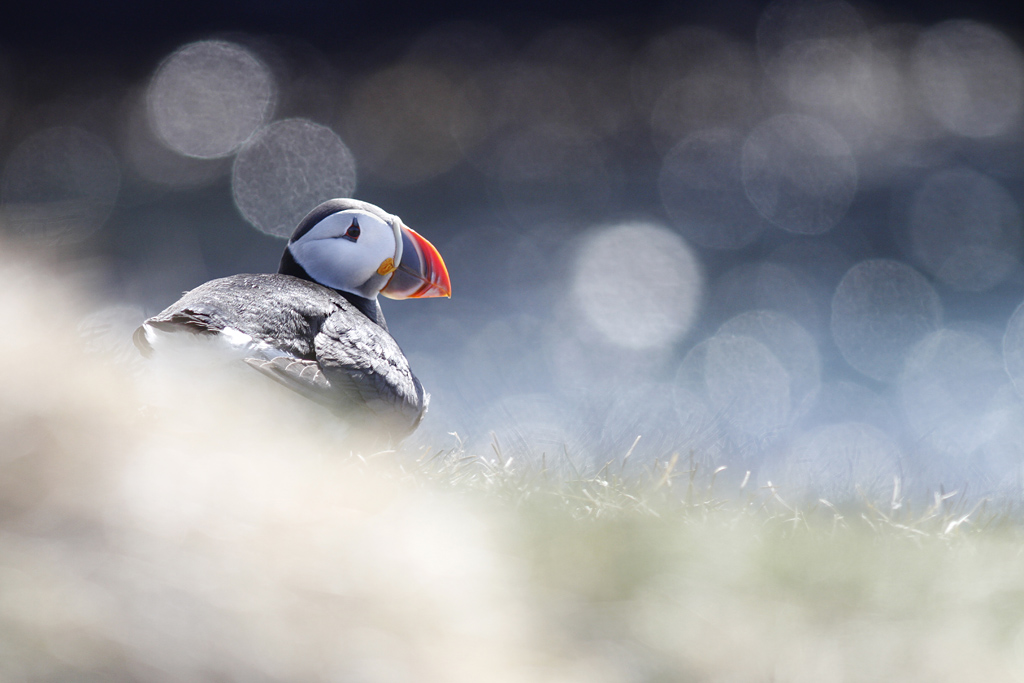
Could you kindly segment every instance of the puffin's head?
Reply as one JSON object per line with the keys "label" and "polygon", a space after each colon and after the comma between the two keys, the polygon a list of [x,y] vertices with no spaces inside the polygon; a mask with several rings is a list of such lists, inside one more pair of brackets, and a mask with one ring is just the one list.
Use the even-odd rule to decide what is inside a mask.
{"label": "puffin's head", "polygon": [[451,296],[449,275],[442,259],[432,244],[402,223],[400,219],[371,204],[353,199],[333,199],[319,205],[304,218],[291,236],[282,260],[281,272],[289,272],[288,261],[292,260],[314,281],[328,287],[372,299],[379,294],[395,299]]}

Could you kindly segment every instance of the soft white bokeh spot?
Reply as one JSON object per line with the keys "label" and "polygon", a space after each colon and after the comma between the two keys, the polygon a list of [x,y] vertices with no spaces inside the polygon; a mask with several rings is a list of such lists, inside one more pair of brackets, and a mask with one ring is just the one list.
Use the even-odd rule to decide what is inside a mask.
{"label": "soft white bokeh spot", "polygon": [[896,261],[884,259],[871,259],[857,264],[846,273],[836,290],[832,302],[831,330],[834,341],[847,362],[861,373],[884,382],[894,381],[902,370],[907,351],[922,338],[939,327],[942,317],[942,305],[937,293],[923,276],[911,267]]}
{"label": "soft white bokeh spot", "polygon": [[929,177],[914,195],[910,216],[910,232],[915,256],[934,275],[951,286],[962,290],[983,291],[999,283],[1019,264],[1021,240],[1021,212],[1013,196],[997,182],[972,169],[960,168],[940,171]]}
{"label": "soft white bokeh spot", "polygon": [[201,41],[181,47],[161,64],[149,85],[147,99],[150,125],[163,142],[178,153],[201,158],[225,157],[237,150],[269,117],[274,105],[275,89],[272,75],[268,68],[248,50],[233,43],[218,41]]}
{"label": "soft white bokeh spot", "polygon": [[763,122],[747,138],[742,151],[742,181],[750,201],[765,218],[781,229],[798,234],[819,234],[829,231],[843,218],[856,193],[858,182],[857,166],[849,145],[835,129],[820,120],[797,114],[782,114]]}
{"label": "soft white bokeh spot", "polygon": [[987,137],[1006,133],[1020,121],[1024,100],[1024,56],[1016,45],[997,29],[974,21],[955,20],[941,23],[925,32],[917,44],[913,56],[913,68],[921,98],[932,115],[949,131],[969,137]]}
{"label": "soft white bokeh spot", "polygon": [[343,141],[330,129],[303,119],[289,119],[274,123],[261,131],[238,153],[232,171],[232,190],[236,205],[246,220],[263,232],[280,237],[288,237],[304,216],[324,200],[351,196],[356,186],[355,160]]}
{"label": "soft white bokeh spot", "polygon": [[659,225],[645,222],[631,222],[595,230],[586,236],[578,255],[572,283],[573,296],[589,323],[616,345],[636,349],[664,347],[681,339],[694,322],[701,300],[703,281],[701,266],[687,243],[675,233]]}

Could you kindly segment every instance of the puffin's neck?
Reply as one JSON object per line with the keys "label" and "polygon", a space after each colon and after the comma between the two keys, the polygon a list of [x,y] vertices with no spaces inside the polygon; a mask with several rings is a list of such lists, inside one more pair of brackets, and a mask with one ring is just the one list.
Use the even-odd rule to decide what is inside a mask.
{"label": "puffin's neck", "polygon": [[368,299],[355,294],[339,290],[334,290],[344,297],[369,319],[384,329],[385,332],[389,332],[381,307],[376,299]]}
{"label": "puffin's neck", "polygon": [[[348,292],[334,289],[369,319],[381,327],[387,332],[389,332],[381,307],[376,299],[370,299]],[[284,251],[277,273],[297,277],[318,284],[295,259],[287,247]]]}

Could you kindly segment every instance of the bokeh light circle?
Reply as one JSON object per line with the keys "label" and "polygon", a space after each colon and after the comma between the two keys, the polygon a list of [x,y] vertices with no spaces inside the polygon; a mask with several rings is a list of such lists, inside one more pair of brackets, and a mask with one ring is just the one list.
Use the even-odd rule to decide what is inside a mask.
{"label": "bokeh light circle", "polygon": [[790,232],[801,234],[820,234],[831,230],[844,216],[856,193],[858,183],[857,166],[849,146],[840,134],[824,122],[804,115],[782,114],[761,123],[747,138],[742,151],[742,180],[748,199],[765,218],[778,227]]}
{"label": "bokeh light circle", "polygon": [[354,157],[341,139],[330,129],[303,119],[287,119],[268,126],[258,133],[237,155],[232,170],[232,189],[236,205],[246,220],[263,232],[280,237],[288,237],[304,216],[318,204],[331,198],[352,196],[356,186],[356,171]]}
{"label": "bokeh light circle", "polygon": [[78,241],[96,231],[109,217],[119,192],[121,177],[119,165],[110,147],[98,137],[82,129],[71,127],[46,128],[26,138],[9,155],[4,166],[0,196],[3,206],[3,222],[8,230],[27,238],[41,242]]}
{"label": "bokeh light circle", "polygon": [[837,40],[822,39],[790,44],[780,57],[775,69],[777,78],[789,99],[797,105],[837,113],[846,106],[856,112],[856,108],[870,106],[871,102],[865,102],[866,96],[872,94],[872,72],[864,49],[858,50],[860,46]]}
{"label": "bokeh light circle", "polygon": [[780,485],[784,493],[799,498],[824,498],[830,502],[841,503],[866,496],[876,500],[892,494],[896,479],[902,476],[902,452],[896,443],[884,432],[873,425],[856,422],[845,422],[822,426],[800,436],[787,453],[773,483]]}
{"label": "bokeh light circle", "polygon": [[744,336],[754,339],[765,346],[786,370],[789,378],[789,389],[794,414],[805,412],[816,398],[821,386],[821,359],[817,345],[813,337],[793,319],[782,313],[770,310],[753,310],[742,313],[723,324],[716,334]]}
{"label": "bokeh light circle", "polygon": [[991,435],[985,418],[998,407],[1009,381],[1002,358],[994,344],[979,334],[957,329],[940,329],[923,338],[910,352],[900,379],[900,393],[906,418],[914,436],[928,444],[931,451],[964,458],[986,442]]}
{"label": "bokeh light circle", "polygon": [[765,228],[766,222],[747,200],[741,178],[741,152],[744,139],[735,132],[725,129],[714,129],[694,133],[681,142],[665,156],[659,179],[659,187],[663,204],[675,227],[697,245],[718,249],[734,249],[743,247],[755,240]]}
{"label": "bokeh light circle", "polygon": [[923,33],[913,53],[913,68],[921,98],[932,115],[949,131],[969,137],[987,137],[1005,133],[1020,121],[1024,100],[1024,56],[1014,43],[998,30],[975,21],[957,20],[940,23]]}
{"label": "bokeh light circle", "polygon": [[636,349],[664,347],[681,339],[692,326],[700,304],[703,288],[702,269],[691,249],[681,237],[660,225],[647,222],[631,222],[594,230],[586,236],[578,254],[572,282],[573,297],[588,322],[615,345]]}
{"label": "bokeh light circle", "polygon": [[220,41],[201,41],[186,45],[175,52],[160,65],[147,89],[147,101],[150,124],[158,136],[167,146],[181,154],[203,158],[221,157],[233,153],[269,118],[274,103],[275,89],[270,70],[249,51],[236,44]]}
{"label": "bokeh light circle", "polygon": [[885,259],[874,259],[861,262],[851,268],[839,283],[832,300],[831,330],[833,338],[842,355],[850,366],[869,377],[885,382],[895,381],[901,371],[908,351],[922,338],[939,327],[942,317],[942,305],[937,293],[923,276],[911,267],[896,261]]}
{"label": "bokeh light circle", "polygon": [[910,217],[910,231],[915,257],[937,278],[958,289],[983,292],[1002,281],[1019,262],[1022,223],[1020,210],[1011,194],[992,179],[971,169],[961,168],[941,171],[930,176],[914,195]]}
{"label": "bokeh light circle", "polygon": [[757,50],[766,74],[783,95],[799,107],[824,115],[847,134],[872,106],[874,80],[869,67],[870,48],[864,20],[854,6],[839,0],[775,0],[763,11],[757,26]]}
{"label": "bokeh light circle", "polygon": [[704,380],[711,405],[735,428],[743,433],[759,437],[767,436],[784,426],[791,417],[790,377],[785,367],[766,346],[753,338],[741,335],[719,334],[706,341],[704,352]]}

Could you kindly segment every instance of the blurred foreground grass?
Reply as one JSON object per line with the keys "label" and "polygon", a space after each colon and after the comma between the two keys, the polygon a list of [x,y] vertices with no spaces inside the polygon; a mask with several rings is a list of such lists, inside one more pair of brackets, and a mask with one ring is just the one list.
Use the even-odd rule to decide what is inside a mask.
{"label": "blurred foreground grass", "polygon": [[459,457],[458,451],[446,453],[425,476],[422,467],[407,476],[459,491],[473,490],[499,500],[497,514],[515,518],[519,556],[526,559],[531,588],[541,597],[544,610],[574,649],[582,647],[618,661],[617,675],[596,680],[689,681],[1024,680],[1024,565],[1022,523],[1002,505],[979,504],[968,510],[956,493],[937,494],[929,504],[915,510],[897,497],[884,507],[865,499],[839,508],[824,500],[798,506],[783,500],[774,490],[716,491],[714,474],[669,462],[627,479],[610,466],[590,475],[553,479],[500,466],[501,458]]}
{"label": "blurred foreground grass", "polygon": [[794,505],[767,489],[729,491],[682,458],[644,470],[627,465],[566,474],[520,467],[513,453],[467,453],[456,440],[430,451],[353,452],[336,426],[295,397],[270,389],[256,373],[143,364],[106,342],[101,315],[82,325],[82,283],[24,258],[0,262],[0,307],[7,323],[0,344],[4,366],[0,405],[0,678],[5,681],[776,681],[1024,681],[1024,525],[1006,509],[963,508],[957,496],[940,496],[918,509],[903,502]]}

